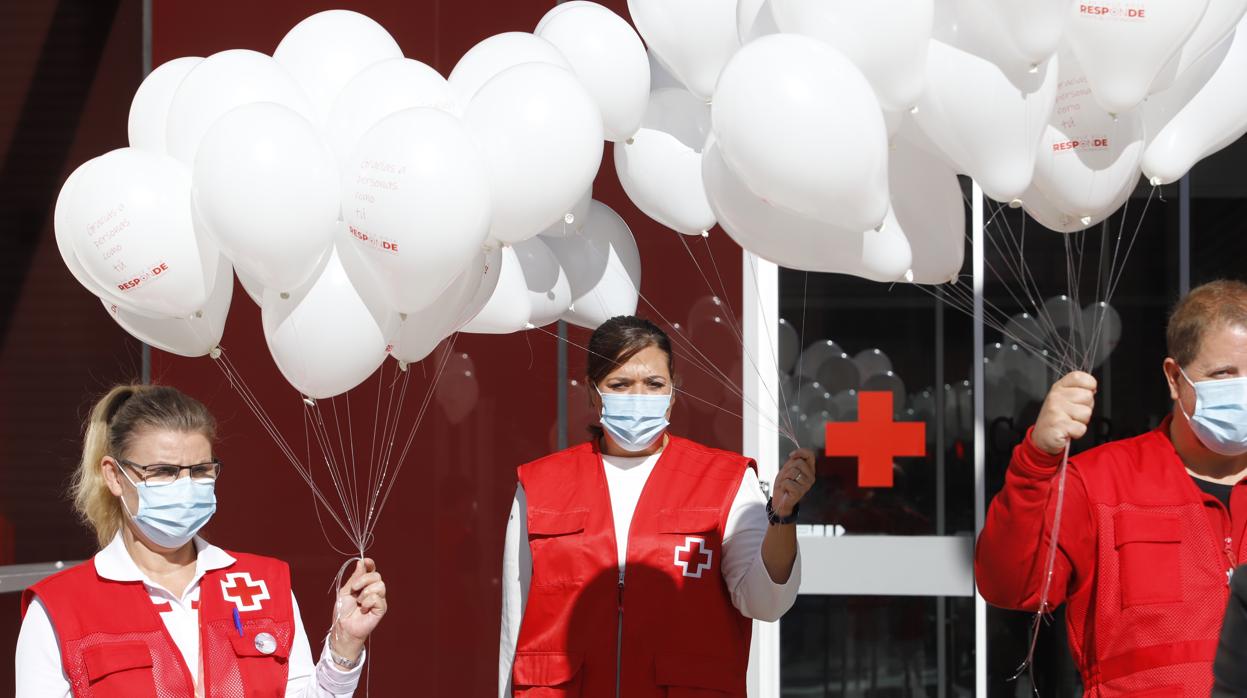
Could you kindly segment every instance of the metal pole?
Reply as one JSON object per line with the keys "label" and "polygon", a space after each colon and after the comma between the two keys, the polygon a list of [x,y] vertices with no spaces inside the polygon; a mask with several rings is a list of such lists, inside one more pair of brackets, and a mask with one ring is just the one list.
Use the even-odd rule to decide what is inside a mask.
{"label": "metal pole", "polygon": [[[935,428],[936,486],[936,535],[946,535],[946,479],[945,394],[943,388],[945,380],[945,344],[945,323],[943,289],[937,286],[937,299],[934,305],[935,319],[935,357],[934,376],[935,418],[929,428]],[[940,596],[936,601],[937,698],[947,698],[948,670],[947,651],[947,598]]]}
{"label": "metal pole", "polygon": [[[975,182],[972,189],[972,209],[973,231],[972,242],[974,311],[973,333],[974,339],[973,395],[974,401],[974,489],[975,529],[976,537],[982,530],[985,518],[985,483],[984,336],[984,305],[983,301],[984,283],[984,202],[981,187]],[[975,591],[975,698],[987,698],[987,617],[985,600]]]}
{"label": "metal pole", "polygon": [[1190,251],[1190,174],[1188,173],[1179,180],[1179,293],[1180,297],[1189,293],[1191,284]]}
{"label": "metal pole", "polygon": [[[777,334],[773,324],[779,316],[779,267],[742,250],[743,325],[744,333],[742,350],[755,357],[767,357],[759,362],[759,371],[745,371],[744,381],[743,428],[743,452],[755,458],[759,469],[759,478],[764,482],[772,482],[779,470],[779,433],[772,425],[777,424],[779,405],[767,396],[778,395],[779,369],[768,358],[777,356]],[[780,674],[780,623],[754,622],[755,632],[751,650],[748,684],[750,698],[779,698],[781,685]]]}

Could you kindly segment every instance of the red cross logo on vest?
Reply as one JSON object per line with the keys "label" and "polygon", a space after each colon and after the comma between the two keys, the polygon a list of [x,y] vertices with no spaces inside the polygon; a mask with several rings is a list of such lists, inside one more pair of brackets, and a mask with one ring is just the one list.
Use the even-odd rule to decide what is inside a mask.
{"label": "red cross logo on vest", "polygon": [[267,590],[267,586],[263,580],[253,581],[247,571],[239,573],[227,573],[221,582],[223,597],[228,601],[233,602],[239,611],[252,611],[261,609],[263,601],[271,598]]}
{"label": "red cross logo on vest", "polygon": [[825,455],[858,457],[858,487],[893,487],[893,458],[907,456],[925,456],[925,424],[918,422],[893,422],[893,392],[887,391],[858,393],[859,422],[846,423],[827,423],[825,429],[826,436]]}
{"label": "red cross logo on vest", "polygon": [[[683,569],[683,577],[701,578],[703,572],[712,567],[713,551],[705,547],[705,539],[698,537],[688,536],[685,541],[684,545],[675,547],[675,564]],[[696,544],[696,551],[692,550]],[[696,568],[690,571],[690,567]]]}

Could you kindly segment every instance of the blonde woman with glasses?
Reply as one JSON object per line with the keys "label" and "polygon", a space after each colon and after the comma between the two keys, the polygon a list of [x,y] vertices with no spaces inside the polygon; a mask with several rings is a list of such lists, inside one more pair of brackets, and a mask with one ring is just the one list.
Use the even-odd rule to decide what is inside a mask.
{"label": "blonde woman with glasses", "polygon": [[359,680],[365,642],[386,611],[386,588],[371,559],[361,560],[337,597],[332,629],[315,664],[291,588],[288,565],[278,559],[222,550],[196,535],[216,511],[215,485],[224,467],[213,455],[215,420],[203,404],[171,387],[129,385],[112,388],[94,407],[86,426],[82,459],[72,487],[75,508],[95,533],[101,549],[91,560],[47,578],[26,591],[16,657],[16,695],[20,698],[75,696],[81,698],[296,696],[351,696]]}

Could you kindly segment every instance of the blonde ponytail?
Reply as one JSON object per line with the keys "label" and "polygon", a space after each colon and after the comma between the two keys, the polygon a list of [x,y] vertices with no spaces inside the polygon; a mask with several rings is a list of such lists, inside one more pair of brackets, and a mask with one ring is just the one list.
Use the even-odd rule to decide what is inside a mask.
{"label": "blonde ponytail", "polygon": [[128,449],[135,434],[143,428],[152,428],[202,434],[211,441],[215,438],[215,421],[203,404],[172,387],[133,384],[113,386],[94,406],[85,425],[82,458],[71,485],[75,509],[86,524],[95,531],[99,545],[105,547],[122,527],[126,515],[120,501],[109,489],[103,473],[102,461],[105,456],[122,457]]}

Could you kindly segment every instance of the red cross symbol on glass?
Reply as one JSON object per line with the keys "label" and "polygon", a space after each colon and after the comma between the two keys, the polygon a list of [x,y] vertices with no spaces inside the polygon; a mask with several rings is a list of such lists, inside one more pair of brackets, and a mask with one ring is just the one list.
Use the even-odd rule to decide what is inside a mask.
{"label": "red cross symbol on glass", "polygon": [[225,599],[234,603],[240,611],[257,610],[262,607],[260,602],[270,598],[264,581],[253,582],[248,573],[233,573],[226,575],[226,580],[222,580],[222,591]]}
{"label": "red cross symbol on glass", "polygon": [[893,422],[893,393],[889,391],[867,391],[858,393],[858,422],[827,423],[825,429],[826,439],[825,454],[829,456],[858,457],[858,487],[893,487],[893,459],[897,457],[925,455],[925,424],[918,422]]}
{"label": "red cross symbol on glass", "polygon": [[[704,547],[705,543],[704,539],[695,537],[686,537],[685,545],[675,547],[675,564],[683,568],[683,577],[701,578],[704,571],[710,569],[712,563],[713,551]],[[693,547],[695,543],[697,549],[694,553]],[[689,569],[695,567],[694,571]]]}

